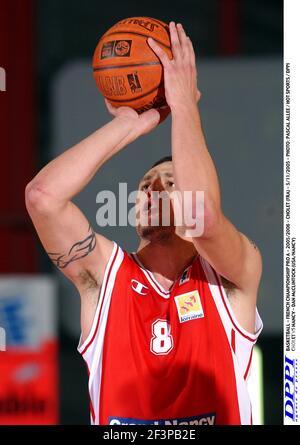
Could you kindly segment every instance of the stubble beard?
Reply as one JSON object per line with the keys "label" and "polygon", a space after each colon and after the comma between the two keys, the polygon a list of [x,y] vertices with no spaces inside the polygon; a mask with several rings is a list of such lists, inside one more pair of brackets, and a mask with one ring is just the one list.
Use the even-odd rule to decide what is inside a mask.
{"label": "stubble beard", "polygon": [[174,227],[168,226],[139,226],[138,229],[138,233],[141,238],[151,242],[159,242],[166,241],[171,238],[174,234]]}

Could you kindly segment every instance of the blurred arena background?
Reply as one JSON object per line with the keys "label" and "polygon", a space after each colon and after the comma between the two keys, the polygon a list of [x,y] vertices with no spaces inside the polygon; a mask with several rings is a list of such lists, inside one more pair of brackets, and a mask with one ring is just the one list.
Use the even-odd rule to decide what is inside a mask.
{"label": "blurred arena background", "polygon": [[[91,59],[98,40],[104,31],[120,19],[133,16],[151,16],[168,22],[172,19],[183,24],[193,42],[198,60],[199,86],[203,96],[200,105],[208,145],[217,166],[221,183],[224,211],[242,231],[248,234],[260,247],[264,258],[264,273],[259,296],[258,308],[264,322],[264,330],[258,342],[263,362],[263,414],[265,424],[282,424],[282,398],[282,89],[283,5],[281,0],[193,0],[165,2],[123,1],[104,2],[100,0],[0,0],[0,66],[6,70],[6,91],[0,91],[0,144],[1,148],[0,227],[0,326],[6,330],[6,352],[0,352],[0,424],[36,423],[89,424],[89,415],[86,368],[76,349],[79,338],[79,299],[75,289],[54,268],[40,246],[24,206],[24,188],[37,171],[52,158],[102,125],[110,119],[94,83],[91,68]],[[95,228],[121,244],[125,249],[134,250],[137,245],[134,229],[129,227],[96,227],[97,195],[100,190],[111,190],[118,193],[118,182],[127,182],[129,191],[134,190],[140,176],[154,161],[170,152],[170,124],[169,120],[152,134],[137,142],[107,163],[84,192],[76,200]]]}

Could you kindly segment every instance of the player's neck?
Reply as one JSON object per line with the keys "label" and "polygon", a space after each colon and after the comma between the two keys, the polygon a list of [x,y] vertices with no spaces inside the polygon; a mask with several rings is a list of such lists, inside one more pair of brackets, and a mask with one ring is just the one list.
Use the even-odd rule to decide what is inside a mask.
{"label": "player's neck", "polygon": [[192,242],[186,241],[178,237],[173,237],[167,242],[148,242],[142,241],[137,251],[138,258],[144,266],[146,268],[151,271],[159,282],[162,281],[161,283],[163,287],[170,287],[175,280],[176,280],[197,254],[197,252]]}

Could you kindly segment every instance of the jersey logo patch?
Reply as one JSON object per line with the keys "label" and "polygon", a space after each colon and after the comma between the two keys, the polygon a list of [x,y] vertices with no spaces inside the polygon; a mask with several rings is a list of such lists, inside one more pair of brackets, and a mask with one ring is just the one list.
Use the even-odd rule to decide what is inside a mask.
{"label": "jersey logo patch", "polygon": [[131,280],[132,288],[135,292],[136,292],[141,295],[147,295],[148,289],[149,288],[138,281],[134,279]]}
{"label": "jersey logo patch", "polygon": [[204,314],[198,290],[195,290],[190,292],[176,296],[175,301],[179,318],[180,323],[183,323],[192,320],[204,317]]}
{"label": "jersey logo patch", "polygon": [[181,277],[179,282],[179,286],[180,286],[185,283],[189,281],[190,280],[191,270],[191,266],[189,266],[183,273]]}

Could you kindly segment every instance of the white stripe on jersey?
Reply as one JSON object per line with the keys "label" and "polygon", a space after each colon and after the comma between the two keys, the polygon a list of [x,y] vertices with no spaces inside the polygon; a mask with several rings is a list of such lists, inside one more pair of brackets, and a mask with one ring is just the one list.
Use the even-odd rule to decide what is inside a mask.
{"label": "white stripe on jersey", "polygon": [[[244,378],[249,365],[253,347],[263,327],[262,321],[256,308],[255,334],[251,334],[240,326],[227,300],[225,291],[221,283],[221,279],[205,259],[200,257],[200,261],[206,276],[210,290],[225,330],[229,344],[231,348],[235,372],[238,398],[241,421],[242,425],[251,424],[251,404],[246,382]],[[232,348],[231,341],[232,329],[234,329],[235,335],[235,352]],[[248,371],[247,377],[250,375]]]}
{"label": "white stripe on jersey", "polygon": [[123,251],[114,243],[113,251],[106,267],[100,296],[95,315],[90,333],[84,343],[78,347],[78,350],[82,355],[89,369],[89,387],[90,399],[92,403],[95,416],[95,420],[91,417],[91,424],[99,425],[100,394],[101,390],[102,363],[103,353],[104,339],[110,304],[112,292],[114,287],[116,276],[124,257]]}

